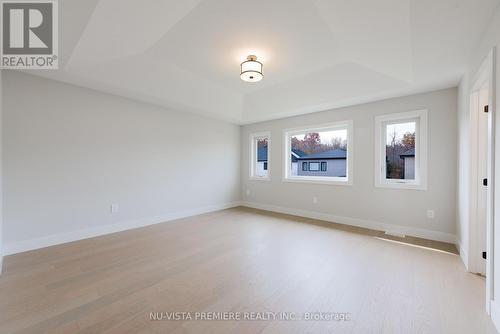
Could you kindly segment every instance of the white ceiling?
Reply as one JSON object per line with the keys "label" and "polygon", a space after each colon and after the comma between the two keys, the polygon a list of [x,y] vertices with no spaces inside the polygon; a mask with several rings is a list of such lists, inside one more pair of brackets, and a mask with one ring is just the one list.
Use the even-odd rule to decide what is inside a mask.
{"label": "white ceiling", "polygon": [[[60,70],[31,72],[36,74],[185,111],[195,112],[239,123],[247,123],[311,112],[436,89],[456,86],[464,73],[468,60],[500,0],[253,0],[142,0],[66,0],[59,2],[60,22]],[[249,54],[256,54],[264,64],[264,79],[257,83],[247,83],[239,80],[239,64]]]}

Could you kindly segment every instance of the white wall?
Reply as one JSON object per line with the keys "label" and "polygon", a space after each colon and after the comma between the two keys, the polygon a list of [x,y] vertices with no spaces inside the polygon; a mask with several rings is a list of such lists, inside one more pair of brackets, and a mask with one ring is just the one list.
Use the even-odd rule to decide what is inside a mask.
{"label": "white wall", "polygon": [[[457,89],[450,89],[322,112],[244,126],[242,130],[242,200],[247,202],[252,206],[310,216],[345,223],[354,224],[440,240],[455,241],[456,201],[456,155]],[[292,183],[282,181],[283,167],[283,129],[351,119],[354,121],[354,185],[344,186]],[[384,189],[374,187],[374,130],[375,116],[384,114],[415,110],[428,108],[429,122],[429,132],[428,167],[428,191],[412,190]],[[267,182],[249,180],[248,161],[248,139],[251,132],[272,131],[270,171],[271,181]],[[427,219],[427,209],[435,209],[435,219]],[[318,198],[318,203],[313,203],[313,196]]]}
{"label": "white wall", "polygon": [[[469,237],[470,223],[469,210],[470,176],[469,164],[470,150],[470,106],[469,95],[473,84],[472,79],[479,69],[481,64],[493,47],[497,47],[496,62],[497,69],[500,64],[500,6],[498,6],[482,39],[471,58],[469,69],[459,85],[459,120],[458,145],[459,149],[458,156],[458,172],[457,219],[457,239],[461,246],[461,255],[467,267],[470,260],[470,242]],[[495,127],[495,173],[496,177],[494,187],[494,206],[495,210],[494,225],[500,227],[500,216],[499,212],[500,202],[500,119],[498,112],[500,105],[500,72],[496,69],[496,102],[493,110],[496,114]],[[500,229],[495,228],[494,272],[494,300],[500,299],[500,255]],[[493,306],[492,311],[492,316],[496,324],[500,326],[500,307]]]}
{"label": "white wall", "polygon": [[[185,113],[178,112],[95,91],[12,71],[4,71],[4,78],[4,209],[4,250],[9,253],[74,239],[162,221],[173,218],[222,208],[238,200],[240,195],[240,126]],[[110,206],[118,203],[119,212],[111,215]]]}

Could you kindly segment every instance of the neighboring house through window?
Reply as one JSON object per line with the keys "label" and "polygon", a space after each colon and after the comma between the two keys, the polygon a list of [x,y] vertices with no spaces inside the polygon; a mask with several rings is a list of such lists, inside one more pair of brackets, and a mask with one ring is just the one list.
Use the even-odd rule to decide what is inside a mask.
{"label": "neighboring house through window", "polygon": [[[299,166],[299,162],[298,158],[302,157],[301,156],[305,155],[305,153],[299,150],[294,149],[291,151],[291,155],[290,160],[291,158],[291,164],[292,174],[297,175],[298,173]],[[303,170],[307,170],[307,164],[304,166],[303,164],[301,168],[306,168]]]}
{"label": "neighboring house through window", "polygon": [[376,117],[375,126],[375,150],[376,154],[375,173],[376,186],[381,187],[425,190],[427,186],[427,110],[414,111],[384,115]]}
{"label": "neighboring house through window", "polygon": [[401,153],[400,158],[404,161],[403,164],[403,173],[404,179],[411,180],[415,179],[415,148],[410,148],[402,154]]}
{"label": "neighboring house through window", "polygon": [[257,180],[269,180],[270,178],[269,174],[270,152],[270,144],[271,136],[269,132],[265,132],[261,133],[250,134],[250,178]]}
{"label": "neighboring house through window", "polygon": [[[284,140],[285,144],[285,181],[322,183],[337,184],[352,184],[352,166],[351,162],[352,150],[352,121],[341,121],[343,122],[330,123],[317,126],[285,130]],[[297,163],[301,163],[301,168],[296,168]]]}
{"label": "neighboring house through window", "polygon": [[319,176],[344,177],[346,176],[347,160],[347,151],[343,149],[334,149],[319,153],[301,156],[299,160],[309,165],[309,168],[298,173],[299,176]]}

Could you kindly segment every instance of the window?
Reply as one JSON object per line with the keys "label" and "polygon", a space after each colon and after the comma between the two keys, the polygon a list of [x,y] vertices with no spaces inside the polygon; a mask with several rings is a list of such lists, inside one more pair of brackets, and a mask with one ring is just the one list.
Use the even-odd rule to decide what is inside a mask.
{"label": "window", "polygon": [[339,122],[295,129],[289,129],[284,131],[285,155],[285,160],[284,181],[297,182],[318,183],[352,185],[352,121],[343,121]]}
{"label": "window", "polygon": [[270,143],[270,132],[265,132],[263,133],[258,133],[250,135],[250,178],[256,180],[270,180],[269,171]]}
{"label": "window", "polygon": [[375,140],[376,146],[376,155],[375,174],[376,186],[381,187],[405,189],[414,189],[425,190],[427,181],[427,110],[415,111],[385,115],[376,117],[376,136]]}
{"label": "window", "polygon": [[320,163],[318,162],[309,162],[309,171],[319,171],[320,169]]}

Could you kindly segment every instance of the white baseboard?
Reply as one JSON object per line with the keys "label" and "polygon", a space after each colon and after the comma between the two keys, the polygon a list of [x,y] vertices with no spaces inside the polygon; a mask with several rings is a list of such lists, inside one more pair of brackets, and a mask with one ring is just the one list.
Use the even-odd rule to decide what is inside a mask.
{"label": "white baseboard", "polygon": [[180,212],[170,213],[164,215],[133,220],[84,229],[63,233],[50,235],[34,239],[13,242],[5,244],[3,251],[4,255],[9,255],[50,246],[66,243],[79,240],[103,235],[132,229],[165,222],[197,215],[221,210],[239,206],[241,202],[231,202],[223,204],[208,206]]}
{"label": "white baseboard", "polygon": [[468,261],[468,250],[461,244],[460,240],[457,239],[456,243],[455,244],[459,252],[461,258],[466,270],[468,271],[468,266],[469,268]]}
{"label": "white baseboard", "polygon": [[490,308],[492,321],[497,331],[500,332],[500,305],[493,300],[492,300],[490,304]]}
{"label": "white baseboard", "polygon": [[330,214],[310,211],[277,206],[273,205],[253,202],[242,202],[241,205],[252,208],[299,216],[308,218],[315,219],[342,224],[360,227],[387,232],[394,234],[418,237],[426,239],[451,243],[456,243],[456,236],[452,234],[442,232],[406,226],[396,225],[362,219],[338,216]]}
{"label": "white baseboard", "polygon": [[[388,232],[392,234],[401,234],[433,240],[455,243],[457,238],[454,235],[442,232],[397,225],[388,224],[379,222],[310,211],[289,208],[272,205],[253,202],[232,202],[224,204],[210,206],[179,212],[166,214],[161,216],[151,217],[117,223],[46,236],[38,238],[14,242],[5,244],[3,251],[4,256],[65,243],[98,236],[142,227],[197,215],[235,207],[242,205],[247,207],[304,217],[343,224],[361,227]],[[466,260],[467,253],[460,247],[460,255],[463,253]]]}

